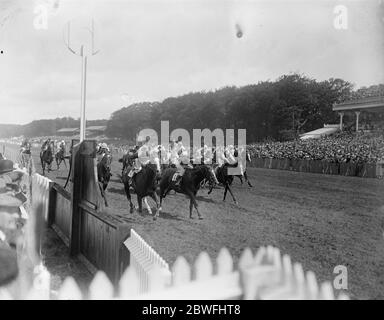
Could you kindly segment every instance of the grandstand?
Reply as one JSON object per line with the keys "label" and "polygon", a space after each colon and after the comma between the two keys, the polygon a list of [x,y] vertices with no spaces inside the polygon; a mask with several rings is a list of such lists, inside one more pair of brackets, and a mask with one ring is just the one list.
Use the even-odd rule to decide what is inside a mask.
{"label": "grandstand", "polygon": [[384,118],[384,96],[375,96],[366,98],[347,101],[337,104],[333,105],[333,111],[339,112],[340,121],[339,126],[342,131],[344,128],[344,124],[343,120],[344,116],[355,117],[355,123],[354,128],[356,132],[363,130],[364,131],[377,131],[383,128]]}

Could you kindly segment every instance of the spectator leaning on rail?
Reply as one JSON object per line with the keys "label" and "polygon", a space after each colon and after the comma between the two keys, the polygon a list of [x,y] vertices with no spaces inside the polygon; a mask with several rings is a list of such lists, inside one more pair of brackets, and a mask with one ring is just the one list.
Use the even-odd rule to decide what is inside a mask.
{"label": "spectator leaning on rail", "polygon": [[25,186],[23,186],[25,174],[23,171],[14,168],[12,160],[0,160],[0,286],[2,287],[7,286],[11,291],[18,274],[18,268],[16,248],[17,244],[22,240],[22,232],[21,228],[24,223],[24,217],[21,217],[20,208],[26,200],[26,198],[22,191]]}

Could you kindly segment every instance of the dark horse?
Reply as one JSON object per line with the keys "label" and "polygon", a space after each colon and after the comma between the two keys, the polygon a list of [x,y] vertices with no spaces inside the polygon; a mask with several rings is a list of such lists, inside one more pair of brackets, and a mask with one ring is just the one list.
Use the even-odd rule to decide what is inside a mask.
{"label": "dark horse", "polygon": [[110,180],[111,175],[112,177],[111,170],[112,157],[109,153],[104,153],[101,159],[97,164],[97,171],[98,179],[100,190],[105,202],[105,205],[108,206],[108,203],[106,198],[105,191],[107,187]]}
{"label": "dark horse", "polygon": [[65,158],[65,153],[63,149],[59,149],[55,154],[55,158],[57,166],[57,169],[59,169],[61,162],[64,162],[65,167],[67,168],[66,162],[65,160],[66,156]]}
{"label": "dark horse", "polygon": [[164,171],[160,181],[160,207],[159,211],[161,211],[162,199],[166,197],[167,193],[172,189],[178,193],[182,193],[188,196],[190,200],[190,218],[192,218],[192,211],[194,206],[198,214],[199,219],[203,219],[203,218],[198,209],[198,205],[196,201],[196,195],[199,189],[200,189],[201,183],[204,179],[209,180],[211,184],[218,183],[218,182],[212,168],[206,165],[199,165],[193,168],[186,168],[179,187],[175,186],[174,179],[176,172],[176,168],[169,168]]}
{"label": "dark horse", "polygon": [[[233,181],[235,176],[228,173],[228,169],[237,167],[237,164],[232,165],[225,163],[227,164],[221,165],[223,166],[218,166],[214,169],[215,171],[216,176],[219,182],[220,183],[225,187],[224,192],[223,201],[225,201],[226,197],[227,191],[229,191],[235,203],[238,204],[238,203],[234,196],[230,187]],[[211,186],[209,191],[208,192],[210,195],[213,189],[213,186]]]}
{"label": "dark horse", "polygon": [[[143,166],[140,171],[135,174],[132,178],[132,187],[136,194],[137,195],[138,209],[141,214],[142,210],[142,200],[144,199],[149,210],[150,211],[148,204],[145,199],[145,197],[149,196],[155,201],[156,205],[156,212],[153,218],[155,221],[159,213],[159,203],[158,198],[156,194],[157,183],[159,174],[161,173],[161,169],[158,160],[155,164],[150,163]],[[129,179],[128,175],[130,167],[128,165],[123,168],[122,180],[125,189],[126,195],[130,205],[130,213],[133,213],[134,210],[134,206],[131,199]]]}
{"label": "dark horse", "polygon": [[[243,175],[236,175],[240,180],[241,184],[243,184],[243,176],[249,187],[253,187],[251,183],[248,178],[246,170],[246,168],[244,168]],[[246,150],[245,153],[246,159],[246,163],[251,163],[251,156],[248,150]],[[237,157],[238,157],[238,149],[236,148],[234,152],[234,156]],[[232,166],[231,164],[229,167],[236,167],[237,165],[237,163]]]}
{"label": "dark horse", "polygon": [[51,165],[53,161],[53,154],[52,147],[52,143],[50,144],[48,144],[45,149],[42,149],[40,153],[40,157],[43,173],[44,176],[45,174],[45,167],[47,164],[48,174],[51,169]]}

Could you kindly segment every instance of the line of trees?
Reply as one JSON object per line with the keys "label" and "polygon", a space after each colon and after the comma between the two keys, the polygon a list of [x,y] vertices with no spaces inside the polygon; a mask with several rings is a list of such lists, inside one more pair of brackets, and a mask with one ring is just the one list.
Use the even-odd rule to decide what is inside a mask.
{"label": "line of trees", "polygon": [[[48,119],[36,120],[29,123],[25,125],[16,125],[0,124],[0,137],[5,137],[24,136],[28,137],[45,136],[51,136],[56,135],[57,130],[64,128],[80,128],[80,120],[69,117],[63,117],[65,118]],[[91,120],[87,121],[87,126],[92,126],[107,125],[108,120],[103,119],[101,120]]]}
{"label": "line of trees", "polygon": [[177,128],[183,128],[191,132],[193,128],[201,129],[230,128],[237,129],[242,128],[247,130],[247,141],[252,142],[268,139],[281,140],[292,139],[300,133],[319,128],[325,124],[338,123],[338,114],[332,110],[333,103],[339,103],[352,98],[363,97],[375,93],[380,93],[384,96],[384,85],[375,86],[354,91],[351,83],[341,79],[331,79],[320,82],[299,74],[290,74],[281,77],[275,81],[267,81],[241,87],[225,87],[215,91],[190,93],[177,97],[172,97],[156,103],[145,102],[128,106],[113,113],[108,123],[107,130],[107,135],[128,139],[134,139],[137,132],[143,128],[152,128],[159,131],[161,119],[170,121],[170,130]]}
{"label": "line of trees", "polygon": [[[134,140],[140,129],[151,128],[159,132],[161,120],[168,120],[170,124],[170,130],[177,128],[184,128],[192,133],[192,129],[247,129],[247,141],[252,142],[270,139],[277,140],[285,140],[295,138],[300,133],[316,129],[326,124],[338,123],[338,114],[332,110],[333,104],[342,102],[346,100],[380,95],[384,96],[384,84],[365,87],[355,90],[350,82],[340,79],[331,79],[324,81],[317,81],[301,74],[291,74],[282,76],[274,81],[264,81],[257,84],[240,87],[225,87],[214,91],[189,93],[178,97],[171,97],[159,102],[148,102],[136,103],[113,112],[109,120],[99,120],[87,121],[87,125],[107,125],[106,133],[107,137]],[[48,120],[37,120],[23,126],[0,125],[0,137],[18,136],[23,135],[32,137],[55,135],[57,130],[64,128],[79,127],[79,120],[67,117]],[[348,115],[343,119],[348,122]]]}

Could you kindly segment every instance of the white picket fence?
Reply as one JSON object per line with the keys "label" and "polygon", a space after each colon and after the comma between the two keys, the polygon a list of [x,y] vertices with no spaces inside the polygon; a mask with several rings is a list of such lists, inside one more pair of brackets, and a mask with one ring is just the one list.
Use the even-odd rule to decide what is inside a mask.
{"label": "white picket fence", "polygon": [[[145,294],[141,292],[142,287],[139,272],[133,264],[127,268],[120,281],[118,288],[114,287],[103,271],[98,271],[87,290],[84,294],[72,277],[66,278],[57,292],[50,292],[51,276],[43,266],[35,277],[31,291],[26,295],[27,299],[102,300],[120,299],[137,300],[260,300],[277,300],[341,300],[350,299],[345,294],[341,294],[336,298],[330,281],[319,284],[313,272],[304,272],[301,264],[292,262],[288,255],[282,256],[278,248],[269,246],[259,248],[254,256],[248,247],[243,252],[235,270],[232,257],[227,249],[222,248],[217,258],[213,261],[206,252],[200,253],[192,267],[187,262],[183,257],[178,257],[173,266],[171,279],[159,264],[155,264],[148,272],[148,290]],[[0,288],[0,299],[13,299],[12,295],[6,290]]]}
{"label": "white picket fence", "polygon": [[50,183],[52,183],[52,180],[39,174],[35,173],[32,176],[32,204],[41,204],[43,209],[43,215],[46,221],[47,221],[48,217],[49,203]]}
{"label": "white picket fence", "polygon": [[134,268],[138,274],[139,280],[139,285],[138,292],[141,293],[149,292],[151,283],[150,280],[150,273],[154,267],[158,267],[161,271],[163,276],[170,281],[171,279],[171,273],[168,265],[162,257],[151,247],[147,244],[137,232],[131,229],[130,236],[124,243],[130,253],[130,266]]}
{"label": "white picket fence", "polygon": [[2,152],[5,159],[7,159],[11,160],[15,163],[16,163],[20,164],[21,160],[20,152],[12,148],[6,147],[8,146],[3,146],[0,150],[1,154]]}

